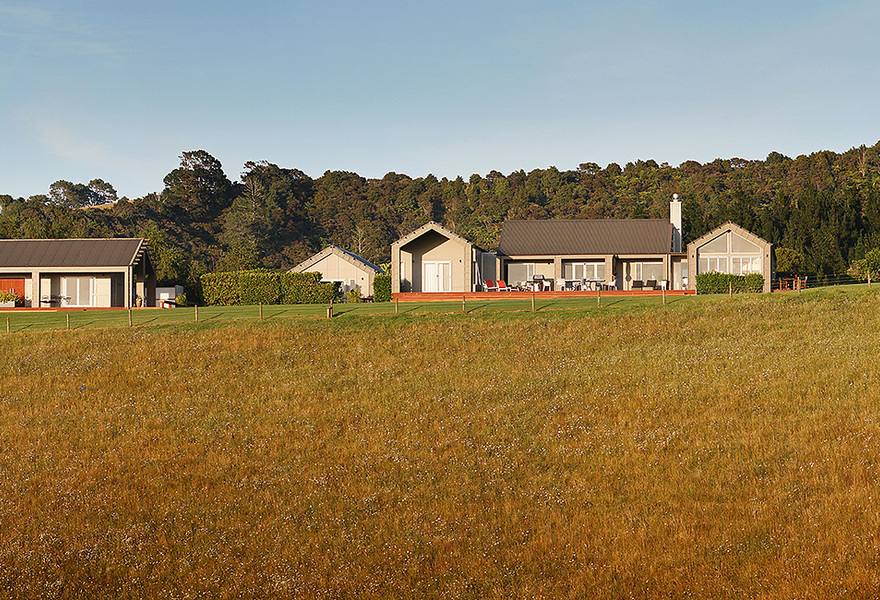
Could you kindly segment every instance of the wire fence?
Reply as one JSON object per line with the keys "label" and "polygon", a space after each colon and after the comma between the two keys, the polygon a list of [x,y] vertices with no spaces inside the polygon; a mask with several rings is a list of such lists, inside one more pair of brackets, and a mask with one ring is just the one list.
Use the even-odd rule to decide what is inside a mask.
{"label": "wire fence", "polygon": [[855,278],[848,274],[820,274],[818,275],[808,275],[802,276],[780,277],[772,282],[771,290],[776,291],[795,291],[814,288],[833,286],[863,284],[867,283],[867,280]]}

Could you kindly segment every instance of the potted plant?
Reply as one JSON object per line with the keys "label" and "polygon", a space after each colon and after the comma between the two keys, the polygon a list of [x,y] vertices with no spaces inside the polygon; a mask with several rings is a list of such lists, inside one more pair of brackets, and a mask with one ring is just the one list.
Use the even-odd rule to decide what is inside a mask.
{"label": "potted plant", "polygon": [[0,308],[14,308],[17,302],[18,302],[22,299],[14,292],[5,290],[0,290]]}

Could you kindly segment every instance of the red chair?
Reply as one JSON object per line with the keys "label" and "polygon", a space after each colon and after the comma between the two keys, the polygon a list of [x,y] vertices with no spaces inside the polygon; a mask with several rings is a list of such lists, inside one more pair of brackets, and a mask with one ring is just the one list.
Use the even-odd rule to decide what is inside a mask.
{"label": "red chair", "polygon": [[498,286],[494,285],[494,281],[492,280],[486,280],[485,279],[484,284],[485,291],[498,291]]}
{"label": "red chair", "polygon": [[513,288],[512,288],[508,286],[507,285],[504,280],[498,280],[497,283],[497,291],[513,291]]}

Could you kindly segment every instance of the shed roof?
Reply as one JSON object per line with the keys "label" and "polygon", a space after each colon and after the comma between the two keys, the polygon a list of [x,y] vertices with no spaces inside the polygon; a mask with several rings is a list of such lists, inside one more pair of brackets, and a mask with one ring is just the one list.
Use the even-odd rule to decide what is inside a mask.
{"label": "shed roof", "polygon": [[136,264],[146,247],[146,241],[142,238],[93,238],[89,239],[12,239],[0,240],[0,267],[34,268],[49,267],[109,267],[130,266]]}
{"label": "shed roof", "polygon": [[328,256],[335,255],[349,262],[368,269],[378,273],[385,273],[382,268],[356,254],[334,245],[331,245],[300,263],[291,269],[292,272],[302,272],[307,270]]}
{"label": "shed roof", "polygon": [[673,225],[666,219],[608,219],[574,220],[553,219],[549,220],[509,220],[504,222],[498,247],[498,253],[509,256],[560,255],[656,254],[670,254]]}

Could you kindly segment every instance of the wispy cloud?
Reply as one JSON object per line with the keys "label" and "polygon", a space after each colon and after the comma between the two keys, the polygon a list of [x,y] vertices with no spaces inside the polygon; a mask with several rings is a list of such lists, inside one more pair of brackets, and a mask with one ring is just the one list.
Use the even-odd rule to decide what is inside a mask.
{"label": "wispy cloud", "polygon": [[95,26],[78,18],[72,18],[46,9],[0,1],[0,38],[19,45],[21,50],[28,50],[41,52],[86,55],[95,55],[115,53],[117,49],[107,42],[107,37]]}
{"label": "wispy cloud", "polygon": [[97,141],[80,127],[73,124],[69,120],[54,112],[42,109],[29,108],[21,111],[20,117],[35,139],[44,147],[47,152],[58,157],[79,162],[90,167],[97,172],[117,171],[127,173],[134,173],[138,171],[135,161]]}

